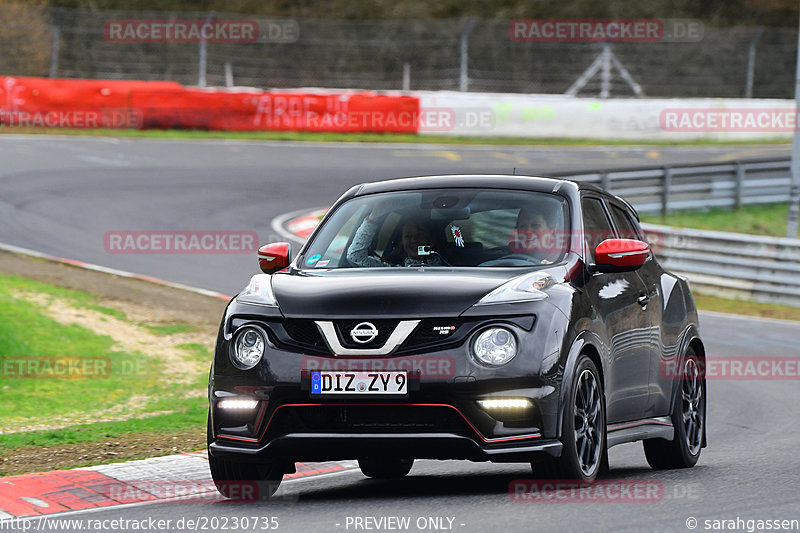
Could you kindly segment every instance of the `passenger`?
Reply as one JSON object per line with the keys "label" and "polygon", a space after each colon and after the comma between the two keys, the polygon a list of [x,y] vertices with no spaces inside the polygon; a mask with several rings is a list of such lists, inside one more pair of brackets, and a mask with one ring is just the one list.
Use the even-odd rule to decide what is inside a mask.
{"label": "passenger", "polygon": [[[441,239],[436,237],[437,232],[429,225],[417,220],[407,220],[402,224],[401,237],[402,251],[406,254],[402,264],[409,267],[428,266],[445,266],[444,262],[436,249],[440,247]],[[370,215],[366,217],[356,232],[347,253],[347,259],[351,264],[364,267],[389,267],[398,265],[369,255],[369,249],[385,213],[381,206],[377,206]],[[420,247],[426,247],[429,253],[420,254]]]}

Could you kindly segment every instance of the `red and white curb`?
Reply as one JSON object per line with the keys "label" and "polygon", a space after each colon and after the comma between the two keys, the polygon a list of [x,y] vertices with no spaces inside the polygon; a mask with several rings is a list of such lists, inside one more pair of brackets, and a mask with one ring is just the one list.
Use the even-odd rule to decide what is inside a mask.
{"label": "red and white curb", "polygon": [[[30,474],[0,478],[0,520],[36,516],[129,504],[148,503],[159,503],[169,501],[208,503],[225,499],[217,493],[208,468],[207,454],[203,451],[78,469]],[[357,469],[357,461],[334,461],[319,463],[296,463],[297,473],[284,476],[284,481]]]}
{"label": "red and white curb", "polygon": [[313,233],[322,218],[330,208],[327,207],[314,209],[304,209],[284,214],[274,218],[271,223],[272,229],[279,235],[288,240],[301,244]]}
{"label": "red and white curb", "polygon": [[308,238],[317,226],[321,218],[328,210],[316,210],[304,216],[292,220],[287,223],[286,226],[289,231],[301,238],[306,239]]}

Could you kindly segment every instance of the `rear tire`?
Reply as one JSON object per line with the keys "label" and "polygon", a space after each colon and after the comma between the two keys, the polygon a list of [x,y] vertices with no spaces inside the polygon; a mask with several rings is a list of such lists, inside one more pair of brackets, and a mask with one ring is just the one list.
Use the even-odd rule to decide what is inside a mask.
{"label": "rear tire", "polygon": [[358,460],[359,468],[365,476],[376,479],[384,479],[401,478],[408,474],[414,463],[414,459],[398,459],[376,458],[363,458]]}
{"label": "rear tire", "polygon": [[681,381],[677,396],[674,400],[671,416],[674,429],[674,440],[656,439],[643,440],[643,446],[648,464],[655,469],[672,469],[693,467],[698,461],[703,443],[703,436],[705,427],[706,393],[705,379],[700,369],[700,361],[691,347],[686,354],[680,377]]}

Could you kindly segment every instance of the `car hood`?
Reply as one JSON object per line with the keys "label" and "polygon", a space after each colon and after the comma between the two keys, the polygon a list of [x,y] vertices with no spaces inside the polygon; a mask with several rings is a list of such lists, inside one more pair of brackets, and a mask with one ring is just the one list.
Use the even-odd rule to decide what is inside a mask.
{"label": "car hood", "polygon": [[397,268],[393,269],[343,269],[313,272],[303,271],[281,272],[272,276],[272,287],[280,308],[284,316],[298,318],[320,318],[325,317],[348,318],[382,318],[458,316],[491,291],[505,282],[521,274],[520,270],[490,269],[419,269]]}

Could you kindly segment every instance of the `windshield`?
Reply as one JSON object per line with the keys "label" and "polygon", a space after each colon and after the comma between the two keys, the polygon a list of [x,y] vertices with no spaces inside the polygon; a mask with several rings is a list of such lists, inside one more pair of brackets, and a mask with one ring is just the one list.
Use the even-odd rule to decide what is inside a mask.
{"label": "windshield", "polygon": [[301,259],[301,269],[418,267],[422,266],[437,267],[455,266],[462,267],[533,267],[561,262],[568,248],[567,239],[557,237],[569,234],[567,199],[553,194],[519,191],[460,189],[438,189],[377,194],[353,199],[341,205],[324,224]]}

